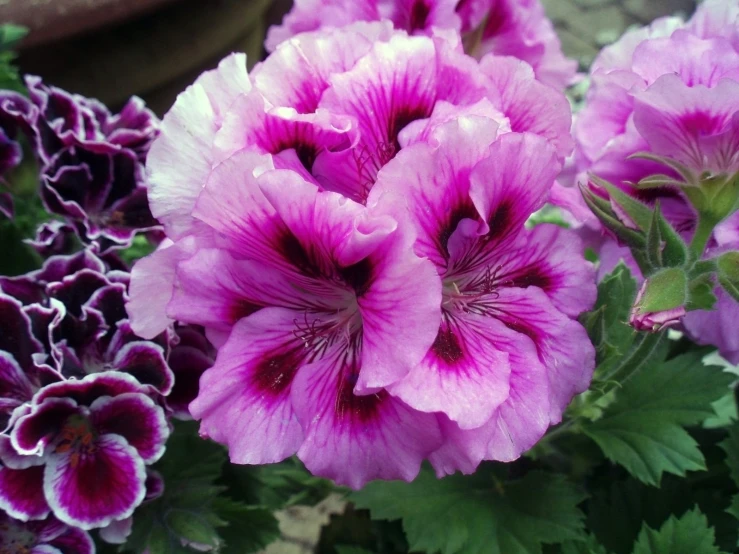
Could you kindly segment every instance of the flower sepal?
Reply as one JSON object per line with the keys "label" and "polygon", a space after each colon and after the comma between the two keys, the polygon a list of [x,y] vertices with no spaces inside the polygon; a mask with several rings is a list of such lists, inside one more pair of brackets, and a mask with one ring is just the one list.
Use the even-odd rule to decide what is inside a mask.
{"label": "flower sepal", "polygon": [[733,299],[739,302],[739,251],[731,251],[725,253],[718,257],[716,261],[717,273],[717,277],[720,285]]}
{"label": "flower sepal", "polygon": [[677,324],[686,312],[686,305],[689,300],[689,290],[687,273],[679,268],[666,268],[657,272],[646,280],[639,291],[629,317],[629,323],[638,330],[649,332],[657,332],[663,329]]}

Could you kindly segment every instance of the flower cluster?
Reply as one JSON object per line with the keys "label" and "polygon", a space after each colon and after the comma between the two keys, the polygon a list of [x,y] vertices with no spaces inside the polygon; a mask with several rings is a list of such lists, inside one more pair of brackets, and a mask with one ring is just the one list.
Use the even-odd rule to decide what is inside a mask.
{"label": "flower cluster", "polygon": [[73,255],[50,257],[40,270],[18,277],[0,277],[0,310],[3,330],[0,334],[0,384],[3,399],[0,410],[4,432],[0,436],[0,507],[10,516],[22,521],[52,518],[79,529],[107,528],[103,536],[113,538],[130,528],[130,515],[152,491],[162,491],[148,467],[162,456],[170,430],[168,415],[184,415],[182,406],[195,397],[199,375],[211,362],[209,346],[195,328],[179,327],[172,338],[166,332],[154,341],[145,341],[134,335],[124,313],[128,273],[110,269],[88,249]]}
{"label": "flower cluster", "polygon": [[[0,95],[0,122],[11,137],[22,131],[41,166],[41,196],[49,212],[66,217],[40,225],[36,239],[29,242],[46,260],[40,269],[16,277],[0,276],[0,551],[90,553],[95,551],[87,530],[99,529],[102,540],[122,544],[131,529],[133,512],[138,506],[162,494],[163,482],[151,465],[161,457],[171,430],[170,417],[189,418],[186,407],[196,397],[201,373],[213,363],[213,350],[199,328],[175,324],[149,341],[134,335],[125,311],[130,274],[115,249],[128,245],[135,232],[158,225],[149,212],[142,167],[159,123],[137,98],[132,100],[115,117],[101,104],[42,84],[38,79],[27,79],[30,99],[4,90]],[[83,250],[69,240],[75,234],[83,241]],[[61,254],[77,247],[78,252]]]}
{"label": "flower cluster", "polygon": [[[575,124],[576,160],[580,183],[588,182],[586,173],[595,174],[652,207],[658,203],[662,213],[685,240],[691,241],[697,255],[712,258],[724,252],[739,248],[739,214],[734,213],[739,165],[739,1],[706,0],[688,22],[672,17],[659,19],[648,27],[628,32],[619,41],[603,50],[591,68],[591,84],[584,107]],[[685,330],[700,344],[715,344],[728,360],[739,363],[739,338],[725,323],[739,316],[739,304],[720,286],[713,290],[718,299],[717,310],[685,312],[684,306],[676,306],[669,316],[658,314],[663,323],[676,324],[682,320]],[[639,276],[641,271],[624,247],[605,236],[605,242],[599,245],[602,274],[611,269],[620,258],[624,258]],[[599,226],[593,215],[576,208],[572,211],[585,215],[584,220],[591,228]],[[650,325],[652,315],[635,313],[634,323],[643,328],[641,314]],[[625,224],[634,228],[634,222],[625,217]]]}
{"label": "flower cluster", "polygon": [[[104,252],[129,245],[135,233],[155,228],[157,224],[149,211],[146,195],[144,165],[149,147],[158,130],[158,120],[144,105],[143,101],[134,97],[115,116],[100,102],[45,85],[38,77],[26,77],[29,98],[11,91],[0,91],[0,128],[12,133],[21,132],[27,136],[41,167],[41,197],[47,210],[68,220],[71,227],[85,244],[94,244]],[[0,153],[9,155],[0,156],[0,175],[6,163],[18,162],[19,146],[13,142],[2,146],[6,132],[0,135]]]}
{"label": "flower cluster", "polygon": [[452,34],[461,33],[467,52],[478,59],[491,52],[498,55],[515,57],[531,64],[539,81],[561,90],[574,81],[577,64],[563,55],[558,37],[539,0],[373,0],[358,2],[351,0],[326,1],[318,0],[296,0],[290,13],[286,15],[281,25],[270,28],[266,42],[268,51],[274,51],[278,44],[299,33],[343,26],[356,22],[390,20],[395,28],[417,35]]}
{"label": "flower cluster", "polygon": [[133,267],[128,308],[135,333],[155,338],[174,320],[201,325],[219,350],[215,365],[202,375],[199,394],[189,410],[201,423],[201,434],[226,445],[235,464],[274,463],[296,453],[312,472],[355,488],[372,479],[412,479],[427,458],[440,474],[474,470],[481,460],[514,460],[535,443],[551,423],[557,423],[573,395],[587,389],[594,366],[594,350],[576,317],[595,302],[594,274],[574,233],[549,224],[526,229],[527,217],[542,206],[570,148],[570,107],[563,95],[537,81],[530,66],[513,58],[488,55],[479,62],[463,54],[459,42],[435,36],[410,36],[384,22],[359,22],[342,28],[300,34],[284,42],[248,75],[243,55],[231,55],[180,95],[149,154],[151,208],[169,237],[156,252]]}

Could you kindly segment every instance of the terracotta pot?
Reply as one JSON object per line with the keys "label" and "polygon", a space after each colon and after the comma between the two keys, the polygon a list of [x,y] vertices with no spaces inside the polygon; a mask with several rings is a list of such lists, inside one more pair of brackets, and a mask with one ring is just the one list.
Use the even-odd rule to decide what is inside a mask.
{"label": "terracotta pot", "polygon": [[[76,32],[86,32],[54,43],[43,26],[38,31],[43,37],[35,38],[33,29],[21,52],[19,62],[22,72],[40,75],[48,82],[69,90],[97,98],[115,108],[133,94],[141,96],[160,114],[169,108],[177,94],[206,69],[214,67],[223,56],[233,51],[247,51],[250,67],[262,56],[267,14],[271,0],[87,0],[90,5],[127,5],[125,15],[121,12],[117,21],[112,16],[97,22],[104,27],[78,26]],[[65,4],[81,4],[85,0],[45,0]],[[112,25],[121,18],[128,18],[126,22]],[[11,4],[25,2],[29,0],[10,0]],[[90,13],[98,13],[90,7]]]}
{"label": "terracotta pot", "polygon": [[26,47],[56,41],[83,32],[97,29],[104,25],[121,22],[178,0],[17,0],[7,0],[0,4],[0,21],[9,21],[28,27],[31,32],[24,45]]}

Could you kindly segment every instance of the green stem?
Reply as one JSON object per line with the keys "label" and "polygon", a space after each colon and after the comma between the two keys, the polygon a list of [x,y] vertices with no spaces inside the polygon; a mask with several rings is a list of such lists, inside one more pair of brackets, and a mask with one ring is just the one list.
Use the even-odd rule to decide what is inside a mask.
{"label": "green stem", "polygon": [[[650,358],[661,342],[666,335],[666,332],[645,334],[637,347],[607,376],[602,380],[606,382],[615,382],[622,385],[635,375]],[[595,394],[589,398],[589,403],[593,404],[614,388],[612,387],[605,388],[600,394]]]}
{"label": "green stem", "polygon": [[713,219],[699,214],[698,222],[691,242],[690,247],[698,259],[701,259],[702,255],[716,225],[716,223]]}

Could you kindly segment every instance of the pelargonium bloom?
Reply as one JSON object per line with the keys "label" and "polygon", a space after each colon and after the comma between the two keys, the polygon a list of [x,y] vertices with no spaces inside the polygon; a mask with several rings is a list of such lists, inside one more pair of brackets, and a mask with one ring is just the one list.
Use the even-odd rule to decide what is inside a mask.
{"label": "pelargonium bloom", "polygon": [[[588,267],[579,258],[578,243],[550,228],[522,234],[522,222],[542,203],[569,148],[569,107],[565,97],[536,80],[530,67],[514,58],[487,56],[479,63],[463,54],[453,42],[394,31],[385,23],[357,23],[345,28],[299,35],[283,43],[248,75],[242,56],[231,56],[185,91],[167,116],[149,157],[151,207],[169,236],[155,253],[135,264],[128,307],[135,333],[153,338],[174,321],[200,325],[219,350],[214,366],[203,374],[197,398],[189,405],[192,416],[201,421],[201,433],[228,446],[232,462],[257,464],[275,462],[296,453],[311,471],[356,488],[371,479],[414,478],[422,461],[448,445],[466,459],[464,470],[484,458],[513,459],[561,415],[564,404],[588,383],[592,366],[583,329],[572,320],[593,297]],[[459,167],[452,153],[446,166],[439,151],[439,176],[459,175],[449,186],[464,196],[465,173],[489,156],[488,166],[501,165],[501,200],[511,201],[510,221],[495,221],[504,231],[498,249],[484,251],[487,270],[469,266],[463,273],[490,284],[489,301],[507,287],[514,292],[527,287],[549,304],[508,307],[496,303],[495,311],[514,313],[509,334],[539,371],[528,391],[521,380],[506,409],[525,411],[529,401],[543,410],[529,432],[512,446],[471,451],[449,439],[461,411],[460,433],[476,426],[489,443],[496,431],[488,425],[509,396],[509,353],[484,341],[477,346],[497,371],[483,372],[484,390],[496,392],[468,411],[458,404],[469,382],[433,406],[416,396],[396,393],[432,349],[443,323],[442,270],[428,252],[414,252],[418,231],[406,212],[389,210],[377,198],[407,192],[400,180],[382,177],[413,159],[402,154],[436,143],[435,127],[459,121],[467,125],[461,139],[479,157]],[[517,158],[509,151],[523,145],[515,143],[493,156],[498,132],[526,142]],[[466,213],[447,230],[478,224],[475,214]],[[577,368],[560,357],[565,349],[577,353]],[[535,201],[514,199],[530,184]],[[553,323],[568,331],[566,339],[548,326]],[[564,270],[571,260],[577,262],[571,274]]]}
{"label": "pelargonium bloom", "polygon": [[26,77],[29,100],[9,91],[0,94],[0,122],[8,121],[27,134],[42,166],[42,199],[48,211],[66,217],[84,242],[99,242],[104,252],[108,248],[127,246],[136,232],[147,230],[158,226],[147,206],[143,165],[150,145],[158,131],[158,120],[139,98],[132,98],[118,114],[112,114],[100,102],[45,85],[38,77]]}
{"label": "pelargonium bloom", "polygon": [[165,395],[171,391],[174,377],[166,361],[166,340],[158,342],[144,341],[131,330],[124,307],[127,297],[128,274],[120,271],[109,271],[105,263],[88,249],[76,254],[50,257],[41,269],[19,277],[0,277],[0,289],[24,304],[23,311],[37,343],[45,347],[35,351],[49,353],[40,364],[48,372],[56,373],[59,378],[76,378],[106,370],[114,370],[134,376],[143,385]]}
{"label": "pelargonium bloom", "polygon": [[592,266],[582,258],[582,248],[574,233],[547,224],[524,230],[526,218],[545,203],[550,186],[560,167],[553,147],[535,134],[499,133],[491,120],[474,115],[435,125],[434,120],[382,171],[367,203],[403,219],[406,211],[417,234],[415,252],[433,261],[442,280],[442,320],[431,349],[406,378],[390,387],[389,391],[420,411],[441,413],[446,444],[430,458],[439,474],[473,471],[482,459],[510,461],[535,444],[551,423],[558,423],[571,398],[588,387],[594,366],[594,350],[583,327],[573,318],[592,306],[596,296]]}
{"label": "pelargonium bloom", "polygon": [[255,464],[276,462],[296,453],[311,471],[357,488],[372,478],[413,478],[422,460],[440,445],[440,434],[434,416],[414,411],[382,389],[406,375],[430,346],[439,323],[440,285],[432,265],[412,254],[408,238],[390,217],[375,217],[364,207],[333,192],[323,192],[290,170],[270,170],[251,178],[255,155],[244,152],[226,160],[215,169],[198,203],[198,215],[222,235],[221,243],[200,248],[195,256],[178,264],[178,287],[168,309],[177,319],[212,327],[233,326],[213,366],[202,375],[199,397],[189,406],[193,416],[201,421],[201,434],[228,445],[232,462]]}
{"label": "pelargonium bloom", "polygon": [[1,436],[0,451],[0,506],[12,517],[23,520],[46,518],[51,513],[65,523],[83,529],[90,529],[107,525],[113,521],[128,518],[145,497],[146,464],[154,463],[163,453],[169,429],[163,409],[154,402],[134,378],[115,372],[106,372],[79,379],[48,385],[35,394],[30,404],[19,407],[9,436]]}
{"label": "pelargonium bloom", "polygon": [[488,53],[515,57],[531,65],[540,81],[560,90],[570,84],[575,76],[577,64],[563,55],[559,39],[539,0],[375,0],[360,2],[345,0],[326,2],[315,0],[296,0],[280,26],[270,27],[265,45],[269,51],[274,51],[279,44],[300,33],[343,26],[359,21],[390,20],[395,28],[414,34],[432,35],[436,32],[448,30],[461,33],[469,54],[479,58]]}
{"label": "pelargonium bloom", "polygon": [[94,544],[88,533],[80,529],[62,523],[52,516],[40,521],[33,521],[25,522],[12,518],[4,513],[0,512],[0,552],[12,554],[94,554],[95,550]]}
{"label": "pelargonium bloom", "polygon": [[[684,238],[689,240],[697,224],[697,214],[679,188],[667,185],[655,188],[636,188],[632,185],[651,175],[664,175],[666,180],[683,178],[672,169],[651,159],[630,158],[635,154],[644,152],[680,165],[697,179],[709,176],[731,176],[739,173],[739,52],[736,39],[739,28],[739,1],[709,0],[700,4],[692,18],[686,22],[673,18],[664,18],[656,21],[649,27],[628,32],[619,41],[603,50],[592,66],[592,84],[575,126],[576,156],[580,182],[587,183],[587,171],[615,184],[651,206],[659,199],[662,212]],[[709,326],[691,326],[697,341],[714,343],[726,357],[737,359],[733,347]],[[627,249],[619,247],[607,237],[600,247],[602,274],[622,257],[633,266]],[[718,246],[717,237],[731,224],[727,221],[720,224],[709,244],[710,249]],[[730,301],[718,303],[718,311],[729,309]],[[713,316],[694,314],[693,319]],[[592,218],[587,224],[598,227]]]}
{"label": "pelargonium bloom", "polygon": [[[192,255],[211,232],[194,213],[196,202],[214,166],[241,149],[270,157],[274,167],[295,170],[320,189],[338,192],[358,202],[364,202],[380,169],[404,147],[403,129],[415,121],[428,117],[437,106],[459,106],[471,113],[482,110],[508,129],[539,134],[554,144],[559,159],[570,153],[570,106],[565,97],[536,80],[529,66],[512,58],[487,55],[479,64],[443,40],[395,32],[385,23],[357,23],[347,28],[299,35],[279,46],[276,51],[247,75],[244,56],[234,55],[224,59],[216,70],[205,73],[181,95],[162,123],[162,134],[153,145],[147,162],[150,175],[149,198],[153,214],[161,221],[170,241],[164,241],[155,254],[137,263],[132,272],[130,311],[135,332],[144,337],[156,337],[171,321],[166,314],[177,262]],[[215,345],[222,343],[216,335],[228,331],[233,321],[230,317],[222,330],[206,328]]]}

